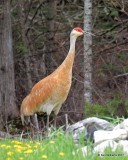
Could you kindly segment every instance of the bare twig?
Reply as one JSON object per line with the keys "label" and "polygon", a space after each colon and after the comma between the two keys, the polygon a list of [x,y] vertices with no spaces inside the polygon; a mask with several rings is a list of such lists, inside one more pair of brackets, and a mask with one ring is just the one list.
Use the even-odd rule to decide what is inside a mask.
{"label": "bare twig", "polygon": [[[115,48],[116,47],[117,47],[117,44],[114,45],[110,47],[107,47],[102,50],[98,52],[97,51],[97,55],[102,52],[104,52]],[[128,41],[124,41],[126,42],[122,42],[118,44],[118,46],[124,45],[128,43]]]}
{"label": "bare twig", "polygon": [[[39,5],[36,10],[35,13],[32,18],[30,23],[30,27],[32,25],[33,21],[37,14],[39,9],[41,8],[42,4],[43,3],[39,4]],[[31,28],[29,27],[26,32],[26,37]]]}
{"label": "bare twig", "polygon": [[30,12],[32,4],[32,0],[30,2],[30,3],[28,11],[24,22],[25,24],[27,22],[28,16]]}
{"label": "bare twig", "polygon": [[113,76],[116,78],[124,76],[128,76],[128,73],[123,73],[125,74],[120,74],[116,76]]}
{"label": "bare twig", "polygon": [[127,18],[126,21],[125,19],[122,23],[122,21],[119,23],[108,29],[106,31],[97,33],[96,36],[102,36],[106,34],[107,34],[107,33],[112,31],[118,27],[123,24],[123,25],[128,22]]}
{"label": "bare twig", "polygon": [[68,114],[65,114],[65,119],[66,127],[66,131],[69,125],[68,120]]}

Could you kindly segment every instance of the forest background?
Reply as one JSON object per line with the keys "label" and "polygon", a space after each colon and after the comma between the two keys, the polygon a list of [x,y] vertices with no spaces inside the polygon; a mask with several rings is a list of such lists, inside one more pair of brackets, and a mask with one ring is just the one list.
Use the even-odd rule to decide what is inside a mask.
{"label": "forest background", "polygon": [[[80,26],[79,27],[84,28],[84,24],[86,20],[84,22],[84,0],[21,0],[11,0],[11,2],[2,0],[0,7],[0,67],[0,130],[7,124],[9,119],[12,117],[19,116],[19,110],[22,100],[29,92],[34,84],[55,70],[60,65],[67,55],[69,48],[69,36],[72,28]],[[77,49],[73,69],[73,73],[72,86],[68,98],[62,107],[57,119],[58,125],[63,125],[65,122],[65,114],[68,114],[68,119],[70,123],[92,116],[107,117],[107,116],[114,117],[128,117],[128,0],[96,0],[92,2],[92,33],[96,35],[93,36],[92,53],[92,99],[91,103],[86,103],[84,96],[85,92],[84,79],[85,68],[84,57],[84,42],[81,37],[78,40],[76,46]],[[7,44],[11,44],[11,41],[13,45],[8,48]],[[2,13],[4,8],[6,12]]]}

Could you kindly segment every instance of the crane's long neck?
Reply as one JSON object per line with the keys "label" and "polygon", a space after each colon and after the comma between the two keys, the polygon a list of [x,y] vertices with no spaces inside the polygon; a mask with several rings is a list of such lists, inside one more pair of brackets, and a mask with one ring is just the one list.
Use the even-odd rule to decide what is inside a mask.
{"label": "crane's long neck", "polygon": [[67,56],[63,63],[63,64],[67,70],[71,70],[72,72],[73,61],[74,63],[75,49],[76,37],[71,35],[70,38],[70,48]]}
{"label": "crane's long neck", "polygon": [[71,52],[75,53],[75,49],[76,37],[74,36],[70,36],[70,46],[69,53],[67,54],[73,53]]}
{"label": "crane's long neck", "polygon": [[72,74],[72,68],[74,60],[75,52],[75,46],[76,38],[77,37],[70,35],[70,48],[67,56],[61,65],[56,69],[54,73],[58,72],[60,76],[64,77],[69,76],[66,78],[71,78]]}

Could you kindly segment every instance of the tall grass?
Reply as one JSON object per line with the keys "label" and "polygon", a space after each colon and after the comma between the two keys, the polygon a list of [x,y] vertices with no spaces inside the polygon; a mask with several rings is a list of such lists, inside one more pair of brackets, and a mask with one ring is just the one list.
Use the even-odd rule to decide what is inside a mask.
{"label": "tall grass", "polygon": [[84,160],[84,157],[82,153],[77,151],[79,147],[75,145],[72,138],[67,134],[66,134],[62,131],[57,131],[53,133],[52,133],[50,137],[46,139],[38,140],[33,140],[35,141],[29,140],[8,140],[8,139],[0,141],[0,160],[41,160],[45,159],[52,160]]}
{"label": "tall grass", "polygon": [[[58,130],[51,133],[49,138],[43,139],[33,140],[29,139],[25,140],[14,139],[14,140],[7,139],[3,140],[0,141],[0,160],[44,160],[42,159],[51,160],[98,160],[102,158],[102,159],[107,160],[127,160],[128,156],[127,158],[124,153],[123,155],[122,152],[118,150],[113,153],[110,149],[105,151],[107,152],[103,155],[99,155],[98,153],[93,153],[91,150],[92,144],[88,143],[88,155],[84,156],[81,150],[81,148],[85,145],[84,142],[82,142],[76,145],[73,140],[70,134],[65,134],[65,132],[61,130]],[[109,155],[112,154],[114,155]]]}

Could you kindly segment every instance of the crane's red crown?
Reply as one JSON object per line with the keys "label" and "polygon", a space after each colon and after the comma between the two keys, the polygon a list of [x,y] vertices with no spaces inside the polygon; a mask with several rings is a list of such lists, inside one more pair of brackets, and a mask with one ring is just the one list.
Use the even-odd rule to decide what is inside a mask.
{"label": "crane's red crown", "polygon": [[83,32],[81,33],[85,32],[79,27],[77,27],[72,30],[75,30],[79,32]]}

